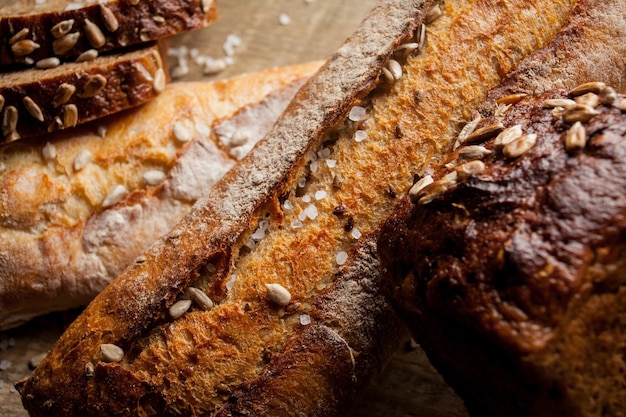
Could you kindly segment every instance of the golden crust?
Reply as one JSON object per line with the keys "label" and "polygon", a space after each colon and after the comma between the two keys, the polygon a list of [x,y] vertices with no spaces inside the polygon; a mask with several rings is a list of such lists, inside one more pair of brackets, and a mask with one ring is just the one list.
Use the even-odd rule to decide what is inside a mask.
{"label": "golden crust", "polygon": [[[16,142],[0,147],[0,160],[4,168],[0,177],[0,328],[14,326],[36,315],[86,304],[154,240],[169,229],[186,213],[197,198],[234,164],[239,154],[230,151],[238,149],[228,142],[227,133],[209,134],[211,128],[226,125],[233,115],[252,112],[258,134],[267,129],[303,79],[312,74],[320,64],[314,63],[289,68],[273,69],[214,83],[173,83],[153,102],[138,109],[74,130],[48,137],[46,144],[38,140]],[[129,197],[110,207],[102,207],[107,197],[118,185],[124,187]],[[177,124],[191,127],[192,137],[187,143],[178,140],[173,131]],[[152,186],[143,177],[151,172],[166,176]],[[84,167],[76,166],[77,158],[84,158]]]}

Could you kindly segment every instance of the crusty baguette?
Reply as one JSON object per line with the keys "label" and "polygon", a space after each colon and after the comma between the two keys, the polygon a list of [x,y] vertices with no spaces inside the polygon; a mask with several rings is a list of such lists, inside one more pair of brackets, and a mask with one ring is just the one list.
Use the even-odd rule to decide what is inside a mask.
{"label": "crusty baguette", "polygon": [[206,26],[217,18],[217,6],[214,0],[170,0],[150,1],[128,0],[109,0],[105,1],[89,0],[80,2],[68,0],[49,0],[42,2],[31,0],[17,0],[0,4],[0,42],[2,46],[0,53],[0,69],[5,70],[17,64],[33,65],[43,60],[57,58],[63,61],[74,60],[86,51],[95,50],[99,53],[117,50]]}
{"label": "crusty baguette", "polygon": [[62,64],[54,68],[44,70],[30,69],[5,73],[0,76],[0,144],[65,129],[140,105],[154,98],[165,88],[167,76],[159,46],[153,43],[140,49],[96,58],[88,62]]}
{"label": "crusty baguette", "polygon": [[[229,416],[330,416],[339,414],[385,358],[397,332],[394,316],[379,291],[380,271],[376,259],[375,230],[393,208],[394,197],[408,191],[414,175],[422,174],[430,162],[439,160],[477,104],[525,57],[550,42],[575,10],[575,1],[510,1],[502,8],[499,1],[442,3],[440,17],[429,1],[384,0],[319,72],[303,86],[270,133],[195,206],[189,214],[98,296],[66,332],[31,378],[18,385],[26,408],[34,415],[193,414]],[[218,304],[207,312],[195,306],[184,314],[186,289],[198,286]],[[598,65],[608,69],[617,55],[609,47]],[[269,293],[264,284],[278,284],[291,295]],[[426,14],[429,25],[425,36],[412,37],[412,32],[423,33],[421,23]],[[122,347],[122,358],[106,352]]]}
{"label": "crusty baguette", "polygon": [[[235,163],[268,130],[300,85],[321,64],[313,63],[288,68],[272,69],[219,82],[176,83],[169,85],[157,99],[140,108],[66,132],[59,132],[46,138],[20,141],[0,147],[0,329],[15,326],[36,315],[85,305],[158,237],[172,227],[201,195]],[[125,190],[118,203],[106,200],[116,189]]]}

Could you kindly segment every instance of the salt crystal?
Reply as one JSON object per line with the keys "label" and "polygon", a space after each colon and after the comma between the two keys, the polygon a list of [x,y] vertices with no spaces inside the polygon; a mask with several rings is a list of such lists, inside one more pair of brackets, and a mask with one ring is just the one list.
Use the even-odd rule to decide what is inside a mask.
{"label": "salt crystal", "polygon": [[0,360],[0,371],[2,371],[6,370],[10,368],[12,364],[10,361],[6,360],[2,360],[1,362]]}
{"label": "salt crystal", "polygon": [[300,320],[300,324],[303,325],[307,325],[311,324],[311,319],[310,315],[306,314],[302,314],[299,318]]}
{"label": "salt crystal", "polygon": [[315,194],[315,199],[319,201],[327,197],[327,195],[326,191],[322,190],[317,190]]}
{"label": "salt crystal", "polygon": [[314,205],[310,205],[305,209],[307,217],[312,220],[315,220],[318,216],[319,213],[317,207]]}
{"label": "salt crystal", "polygon": [[291,23],[291,19],[288,14],[282,13],[281,13],[279,17],[279,21],[281,25],[288,25]]}
{"label": "salt crystal", "polygon": [[235,274],[232,274],[229,280],[225,284],[227,291],[231,291],[235,284],[237,278]]}
{"label": "salt crystal", "polygon": [[327,162],[326,163],[329,168],[335,168],[336,166],[336,160],[329,159],[325,161]]}
{"label": "salt crystal", "polygon": [[298,229],[303,227],[303,225],[302,221],[298,220],[292,220],[291,225],[292,228],[294,229]]}
{"label": "salt crystal", "polygon": [[348,254],[346,252],[342,251],[336,255],[336,263],[339,265],[344,265],[346,262],[348,258]]}
{"label": "salt crystal", "polygon": [[362,234],[357,228],[353,228],[351,232],[351,234],[353,238],[358,240],[362,235]]}
{"label": "salt crystal", "polygon": [[356,142],[361,142],[367,138],[367,132],[363,130],[357,130],[355,133],[355,137],[354,137]]}
{"label": "salt crystal", "polygon": [[363,120],[366,116],[366,110],[364,107],[358,106],[354,106],[350,111],[349,116],[348,116],[350,120],[355,122]]}
{"label": "salt crystal", "polygon": [[310,203],[312,200],[310,195],[305,195],[302,197],[302,201],[308,203]]}
{"label": "salt crystal", "polygon": [[293,210],[294,207],[290,200],[286,200],[283,204],[283,208],[286,210]]}
{"label": "salt crystal", "polygon": [[317,161],[313,161],[312,163],[311,161],[310,168],[311,172],[316,173],[318,170],[318,163]]}

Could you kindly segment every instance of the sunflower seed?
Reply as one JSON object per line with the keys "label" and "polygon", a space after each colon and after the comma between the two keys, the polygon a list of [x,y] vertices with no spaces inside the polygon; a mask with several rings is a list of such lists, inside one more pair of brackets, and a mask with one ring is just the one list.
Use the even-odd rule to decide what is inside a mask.
{"label": "sunflower seed", "polygon": [[93,377],[95,374],[95,370],[94,365],[90,362],[86,362],[84,370],[86,379],[87,378],[93,378]]}
{"label": "sunflower seed", "polygon": [[102,203],[102,207],[105,208],[110,207],[118,203],[124,199],[128,195],[128,191],[125,186],[121,185],[117,185],[106,197]]}
{"label": "sunflower seed", "polygon": [[617,100],[615,101],[617,102],[613,103],[613,107],[623,111],[626,111],[626,99],[624,98],[622,98]]}
{"label": "sunflower seed", "polygon": [[23,56],[28,55],[40,47],[40,45],[32,40],[25,39],[16,42],[11,45],[11,49],[14,55],[19,56]]}
{"label": "sunflower seed", "polygon": [[[106,343],[100,345],[100,350],[102,357],[105,362],[115,362],[115,363],[119,362],[123,359],[124,353],[123,349],[117,345],[113,344]],[[86,374],[88,374],[86,366]]]}
{"label": "sunflower seed", "polygon": [[106,43],[106,39],[100,27],[88,19],[85,19],[84,26],[85,34],[90,44],[95,48],[100,48]]}
{"label": "sunflower seed", "polygon": [[498,104],[503,104],[507,105],[511,104],[515,104],[519,102],[526,97],[527,97],[527,94],[523,93],[517,93],[515,94],[511,94],[500,98],[496,100],[497,105]]}
{"label": "sunflower seed", "polygon": [[437,4],[433,6],[429,8],[429,9],[426,13],[424,18],[424,22],[425,24],[429,24],[433,22],[443,15],[443,13],[439,4]]}
{"label": "sunflower seed", "polygon": [[600,99],[598,95],[594,93],[585,93],[585,94],[575,97],[574,101],[578,104],[588,106],[592,108],[596,108],[600,103]]}
{"label": "sunflower seed", "polygon": [[163,92],[166,86],[166,78],[164,70],[161,68],[159,68],[154,75],[153,86],[155,92],[159,93]]}
{"label": "sunflower seed", "polygon": [[283,307],[288,305],[291,299],[291,295],[289,291],[280,284],[272,283],[274,284],[265,284],[267,291],[267,297],[274,303],[278,305]]}
{"label": "sunflower seed", "polygon": [[74,23],[74,19],[68,19],[70,20],[65,20],[57,24],[51,28],[51,32],[52,36],[56,39],[58,39],[64,36],[69,33],[72,28]]}
{"label": "sunflower seed", "polygon": [[569,99],[558,98],[556,99],[547,99],[543,101],[542,106],[545,108],[555,108],[560,107],[565,108],[565,109],[574,107],[577,103],[573,100]]}
{"label": "sunflower seed", "polygon": [[475,160],[468,162],[464,163],[455,168],[459,179],[464,179],[476,175],[480,173],[486,168],[485,163],[479,160]]}
{"label": "sunflower seed", "polygon": [[83,149],[78,153],[74,159],[73,164],[74,171],[79,171],[83,169],[91,162],[92,156],[91,152],[87,149]]}
{"label": "sunflower seed", "polygon": [[501,120],[509,109],[512,107],[512,104],[497,104],[495,109],[494,112],[494,116],[497,120]]}
{"label": "sunflower seed", "polygon": [[495,138],[494,143],[494,147],[499,148],[503,147],[519,137],[523,134],[521,125],[514,125],[504,130]]}
{"label": "sunflower seed", "polygon": [[143,42],[148,42],[151,38],[149,30],[146,28],[142,28],[140,31],[140,40]]}
{"label": "sunflower seed", "polygon": [[30,97],[26,96],[27,97],[24,97],[22,101],[25,108],[31,116],[32,116],[39,121],[42,122],[44,121],[44,116],[41,109]]}
{"label": "sunflower seed", "polygon": [[177,141],[184,143],[190,141],[194,136],[194,132],[191,126],[191,122],[187,120],[179,120],[174,123],[173,128],[173,134]]}
{"label": "sunflower seed", "polygon": [[75,92],[76,88],[74,85],[67,83],[62,83],[58,88],[53,99],[52,103],[55,109],[60,106],[67,103]]}
{"label": "sunflower seed", "polygon": [[483,119],[479,114],[476,118],[469,122],[463,127],[458,136],[453,149],[456,149],[463,144],[464,144],[468,136],[473,133],[479,123]]}
{"label": "sunflower seed", "polygon": [[63,113],[63,127],[64,129],[68,128],[72,128],[76,126],[78,122],[78,109],[76,105],[72,104],[67,104],[69,105],[64,106]]}
{"label": "sunflower seed", "polygon": [[421,196],[423,190],[428,186],[434,182],[434,181],[431,175],[426,175],[419,180],[413,185],[409,191],[409,196],[412,202],[417,202]]}
{"label": "sunflower seed", "polygon": [[572,123],[579,121],[582,122],[586,122],[600,113],[590,106],[578,104],[575,107],[567,109],[563,112],[562,117],[565,122]]}
{"label": "sunflower seed", "polygon": [[0,95],[0,112],[4,109],[5,101],[5,99],[3,95]]}
{"label": "sunflower seed", "polygon": [[579,150],[584,148],[586,144],[586,132],[584,127],[581,122],[575,122],[570,129],[566,132],[565,139],[565,146],[566,150],[570,151],[574,151]]}
{"label": "sunflower seed", "polygon": [[186,291],[191,300],[201,308],[202,310],[207,311],[211,309],[214,305],[213,301],[210,298],[205,292],[197,288],[193,287],[189,287]]}
{"label": "sunflower seed", "polygon": [[54,145],[52,143],[48,142],[43,146],[42,151],[42,155],[45,160],[50,161],[55,159],[57,155],[56,149]]}
{"label": "sunflower seed", "polygon": [[69,52],[77,43],[80,36],[80,32],[74,32],[72,33],[68,33],[57,39],[53,43],[53,50],[54,54],[61,56]]}
{"label": "sunflower seed", "polygon": [[30,32],[31,31],[27,28],[23,28],[19,31],[9,39],[8,43],[11,45],[26,38]]}
{"label": "sunflower seed", "polygon": [[401,78],[403,73],[402,68],[398,61],[394,60],[395,59],[390,59],[387,65],[387,67],[395,81],[399,80]]}
{"label": "sunflower seed", "polygon": [[169,314],[172,319],[177,319],[181,317],[188,311],[191,306],[192,302],[191,300],[180,300],[175,303],[169,308]]}
{"label": "sunflower seed", "polygon": [[442,177],[440,180],[434,182],[429,186],[423,190],[423,196],[416,202],[420,205],[425,205],[430,203],[437,198],[442,195],[449,190],[455,187],[457,183],[458,173],[454,171]]}
{"label": "sunflower seed", "polygon": [[96,95],[103,90],[107,83],[107,79],[101,74],[97,74],[89,78],[89,79],[85,84],[83,88],[83,92],[79,96],[82,98],[88,98],[92,97]]}
{"label": "sunflower seed", "polygon": [[405,51],[407,55],[415,51],[419,48],[419,44],[415,42],[409,42],[401,45],[398,48],[399,51]]}
{"label": "sunflower seed", "polygon": [[606,87],[606,84],[602,82],[590,82],[579,85],[570,91],[570,96],[577,96],[585,94],[590,92],[598,94],[600,91]]}
{"label": "sunflower seed", "polygon": [[12,106],[7,106],[4,110],[2,122],[2,133],[4,137],[15,131],[17,126],[18,120],[18,111],[16,107]]}
{"label": "sunflower seed", "polygon": [[119,22],[115,15],[110,8],[103,4],[101,4],[100,7],[101,16],[105,27],[109,32],[116,32],[119,27]]}
{"label": "sunflower seed", "polygon": [[54,68],[60,65],[60,59],[56,57],[49,57],[40,60],[36,62],[36,67],[40,69],[47,69]]}
{"label": "sunflower seed", "polygon": [[153,21],[155,21],[157,23],[161,24],[165,22],[165,18],[162,16],[157,15],[152,17]]}
{"label": "sunflower seed", "polygon": [[483,142],[497,136],[499,134],[504,130],[504,126],[500,121],[495,123],[475,130],[469,135],[468,135],[464,143],[478,143]]}
{"label": "sunflower seed", "polygon": [[512,159],[520,156],[536,145],[537,134],[530,134],[526,135],[523,135],[515,139],[503,147],[503,154],[507,157]]}
{"label": "sunflower seed", "polygon": [[392,73],[391,72],[388,68],[384,67],[381,70],[386,79],[390,82],[394,82],[395,80]]}
{"label": "sunflower seed", "polygon": [[422,23],[416,32],[416,42],[418,45],[418,50],[422,51],[424,48],[426,41],[426,25]]}
{"label": "sunflower seed", "polygon": [[610,105],[614,103],[617,98],[617,92],[611,87],[606,87],[600,91],[599,96],[599,100],[601,104]]}
{"label": "sunflower seed", "polygon": [[152,170],[145,172],[143,176],[144,182],[148,185],[157,185],[161,183],[165,178],[165,173],[159,170]]}
{"label": "sunflower seed", "polygon": [[89,49],[80,54],[76,59],[76,62],[81,63],[79,62],[84,62],[91,61],[97,58],[98,56],[98,51],[95,49]]}
{"label": "sunflower seed", "polygon": [[484,158],[493,152],[483,146],[479,145],[472,145],[470,146],[465,146],[459,150],[459,157],[466,160],[479,160]]}

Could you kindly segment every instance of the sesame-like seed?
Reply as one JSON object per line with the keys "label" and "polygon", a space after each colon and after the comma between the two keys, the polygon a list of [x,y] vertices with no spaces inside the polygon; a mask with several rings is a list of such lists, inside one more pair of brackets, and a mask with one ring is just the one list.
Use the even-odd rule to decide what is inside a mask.
{"label": "sesame-like seed", "polygon": [[504,130],[504,126],[500,121],[495,123],[475,130],[465,139],[464,143],[478,143],[483,142],[497,136],[499,134]]}
{"label": "sesame-like seed", "polygon": [[565,110],[562,115],[562,117],[565,122],[572,123],[579,121],[582,122],[587,122],[592,118],[599,114],[599,112],[593,108],[589,106],[582,104],[577,104],[576,106]]}
{"label": "sesame-like seed", "polygon": [[421,196],[421,192],[428,186],[434,182],[434,178],[430,175],[426,175],[419,180],[413,185],[409,191],[409,196],[412,202],[416,202]]}
{"label": "sesame-like seed", "polygon": [[426,41],[426,25],[422,23],[416,32],[416,42],[418,45],[418,50],[422,51],[424,48]]}
{"label": "sesame-like seed", "polygon": [[106,39],[100,27],[88,19],[85,19],[84,26],[85,34],[90,44],[95,48],[101,48],[106,43]]}
{"label": "sesame-like seed", "polygon": [[566,150],[571,151],[575,151],[580,150],[584,148],[586,144],[586,130],[580,121],[574,123],[566,133],[565,138],[565,146]]}
{"label": "sesame-like seed", "polygon": [[178,120],[173,125],[173,133],[176,140],[182,143],[188,142],[188,141],[192,140],[194,136],[194,132],[191,126],[189,121],[185,120]]}
{"label": "sesame-like seed", "polygon": [[349,120],[356,122],[363,120],[367,117],[367,113],[366,108],[365,108],[361,106],[355,106],[351,108],[351,109],[348,116]]}
{"label": "sesame-like seed", "polygon": [[89,49],[80,54],[76,59],[76,62],[81,63],[79,62],[84,62],[91,61],[97,58],[98,56],[98,51],[95,49]]}
{"label": "sesame-like seed", "polygon": [[125,186],[121,185],[117,185],[106,197],[102,203],[102,207],[105,208],[110,207],[118,203],[124,199],[128,195],[128,191]]}
{"label": "sesame-like seed", "polygon": [[42,122],[44,121],[44,117],[43,113],[41,109],[30,97],[26,96],[25,96],[22,101],[25,108],[30,115],[39,121]]}
{"label": "sesame-like seed", "polygon": [[59,55],[63,55],[70,51],[77,43],[80,36],[80,32],[71,32],[73,33],[68,33],[57,39],[53,43],[53,50],[54,54]]}
{"label": "sesame-like seed", "polygon": [[419,44],[416,42],[406,42],[408,43],[404,43],[398,47],[399,52],[400,51],[404,51],[406,54],[410,54],[415,51],[419,49]]}
{"label": "sesame-like seed", "polygon": [[385,67],[384,67],[381,69],[383,74],[388,81],[391,82],[395,81],[393,75],[389,69]]}
{"label": "sesame-like seed", "polygon": [[348,256],[347,252],[343,251],[339,251],[341,252],[338,252],[335,258],[336,264],[340,266],[344,265],[347,262]]}
{"label": "sesame-like seed", "polygon": [[61,38],[70,32],[74,24],[74,20],[73,19],[69,19],[61,22],[57,24],[51,28],[51,33],[54,38],[57,39]]}
{"label": "sesame-like seed", "polygon": [[206,311],[210,310],[214,305],[213,301],[210,298],[205,292],[195,287],[188,287],[186,292],[190,299],[199,307],[203,310]]}
{"label": "sesame-like seed", "polygon": [[435,5],[429,8],[424,17],[424,20],[425,24],[429,24],[433,22],[443,15],[443,13],[439,4],[435,4]]}
{"label": "sesame-like seed", "polygon": [[100,4],[100,9],[101,15],[105,28],[110,32],[115,32],[119,29],[119,24],[118,20],[115,15],[110,8],[103,4]]}
{"label": "sesame-like seed", "polygon": [[503,154],[507,157],[512,159],[520,156],[535,146],[537,138],[537,134],[529,134],[521,136],[504,146],[503,150]]}
{"label": "sesame-like seed", "polygon": [[71,128],[75,127],[78,123],[78,109],[76,105],[72,104],[64,105],[63,112],[63,129]]}
{"label": "sesame-like seed", "polygon": [[70,99],[76,90],[76,88],[74,85],[67,83],[62,83],[58,88],[53,99],[52,105],[56,108],[60,106],[67,103]]}
{"label": "sesame-like seed", "polygon": [[402,72],[402,67],[399,62],[393,59],[390,59],[387,65],[387,67],[390,72],[392,76],[394,81],[398,80],[402,77],[403,71]]}
{"label": "sesame-like seed", "polygon": [[516,104],[526,97],[527,97],[527,94],[523,93],[514,93],[516,94],[511,94],[500,98],[496,100],[497,105],[498,104]]}
{"label": "sesame-like seed", "polygon": [[543,101],[542,106],[545,108],[554,108],[561,107],[566,109],[569,108],[576,106],[576,102],[574,100],[568,99],[558,98],[556,99],[547,99]]}
{"label": "sesame-like seed", "polygon": [[486,168],[485,163],[479,160],[472,160],[474,161],[467,162],[458,166],[456,170],[459,179],[464,179],[476,175],[480,173]]}
{"label": "sesame-like seed", "polygon": [[11,45],[26,38],[29,34],[31,29],[27,28],[23,28],[19,31],[9,39],[8,43]]}
{"label": "sesame-like seed", "polygon": [[472,145],[470,146],[465,146],[459,150],[459,157],[466,160],[477,160],[482,159],[491,154],[493,152],[483,146],[479,145]]}
{"label": "sesame-like seed", "polygon": [[159,170],[152,170],[148,171],[143,174],[143,178],[144,182],[148,185],[157,185],[161,183],[162,183],[166,176],[165,173]]}
{"label": "sesame-like seed", "polygon": [[11,45],[11,49],[14,55],[19,56],[23,56],[28,55],[34,51],[40,48],[39,44],[31,40],[27,39],[23,39]]}
{"label": "sesame-like seed", "polygon": [[92,156],[91,152],[86,149],[82,149],[76,156],[73,162],[73,165],[74,171],[79,171],[83,169],[91,162]]}
{"label": "sesame-like seed", "polygon": [[119,362],[123,359],[124,353],[122,348],[114,344],[107,343],[100,345],[100,350],[102,357],[105,362],[111,362],[115,363]]}
{"label": "sesame-like seed", "polygon": [[290,302],[292,297],[290,293],[286,288],[279,284],[275,283],[265,284],[268,299],[274,303],[282,307],[287,306]]}
{"label": "sesame-like seed", "polygon": [[16,107],[12,106],[6,106],[3,113],[2,124],[2,133],[4,137],[15,131],[17,126],[18,120],[18,111]]}
{"label": "sesame-like seed", "polygon": [[458,136],[454,146],[455,149],[464,144],[469,136],[469,135],[473,133],[479,123],[483,118],[479,115],[471,121],[466,124],[461,130]]}
{"label": "sesame-like seed", "polygon": [[598,94],[602,90],[607,86],[604,82],[589,82],[579,85],[574,88],[569,92],[570,96],[577,96],[585,94],[590,92]]}
{"label": "sesame-like seed", "polygon": [[191,306],[192,302],[191,300],[179,300],[172,305],[169,309],[169,314],[172,319],[177,319],[181,317],[188,311]]}
{"label": "sesame-like seed", "polygon": [[510,127],[503,130],[495,139],[493,144],[495,148],[500,148],[506,146],[507,144],[523,135],[522,126],[520,125],[515,125]]}
{"label": "sesame-like seed", "polygon": [[166,78],[164,70],[160,67],[156,72],[154,76],[153,85],[155,92],[160,93],[164,91],[166,84]]}
{"label": "sesame-like seed", "polygon": [[47,69],[54,68],[60,65],[61,62],[59,58],[55,57],[50,57],[39,60],[35,63],[36,67],[40,69]]}
{"label": "sesame-like seed", "polygon": [[423,190],[423,195],[418,201],[418,205],[423,205],[428,204],[440,196],[444,193],[453,188],[457,185],[458,174],[457,171],[452,171],[437,181],[436,181],[431,184]]}
{"label": "sesame-like seed", "polygon": [[53,160],[56,158],[57,154],[54,144],[48,142],[43,146],[42,151],[42,155],[44,159],[48,161]]}
{"label": "sesame-like seed", "polygon": [[104,89],[107,84],[107,79],[104,75],[100,74],[95,74],[87,80],[83,88],[82,94],[78,95],[82,98],[88,98],[93,97],[99,93]]}

